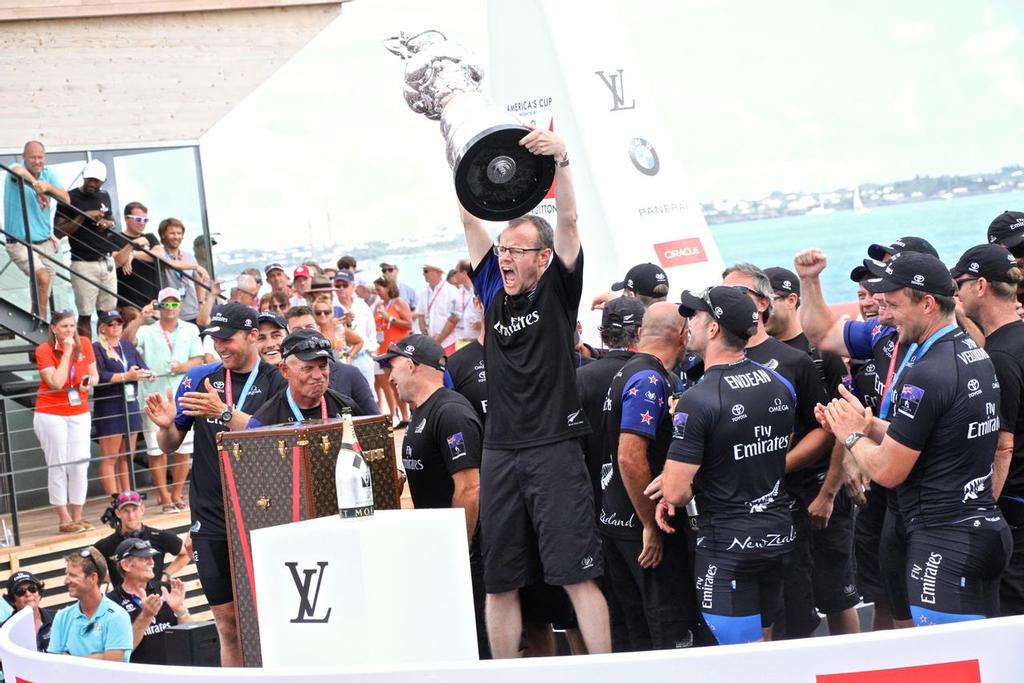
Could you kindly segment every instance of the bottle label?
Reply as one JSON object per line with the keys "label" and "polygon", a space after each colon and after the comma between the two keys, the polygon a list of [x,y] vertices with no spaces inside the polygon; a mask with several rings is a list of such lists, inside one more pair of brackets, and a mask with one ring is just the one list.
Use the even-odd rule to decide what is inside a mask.
{"label": "bottle label", "polygon": [[348,519],[363,518],[371,516],[374,514],[374,507],[371,505],[352,508],[343,508],[339,510],[339,516],[343,519]]}

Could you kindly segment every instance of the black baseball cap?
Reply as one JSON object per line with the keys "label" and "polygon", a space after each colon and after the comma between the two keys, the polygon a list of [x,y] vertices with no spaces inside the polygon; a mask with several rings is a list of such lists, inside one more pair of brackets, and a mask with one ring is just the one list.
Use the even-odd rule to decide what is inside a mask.
{"label": "black baseball cap", "polygon": [[866,280],[863,284],[868,291],[874,293],[892,292],[907,287],[933,295],[954,296],[956,289],[948,269],[937,257],[930,254],[911,251],[904,251],[893,256],[887,264],[881,266],[869,260],[865,260],[864,264],[872,274],[873,279]]}
{"label": "black baseball cap", "polygon": [[[867,266],[862,264],[854,267],[851,271],[850,276],[850,280],[856,283],[861,283],[864,279],[869,279],[873,277]],[[886,266],[880,262],[874,262],[879,266],[883,268]],[[867,260],[864,261],[866,264]]]}
{"label": "black baseball cap", "polygon": [[117,320],[124,322],[124,318],[120,312],[121,311],[115,310],[104,311],[98,314],[98,324],[110,324],[112,321]]}
{"label": "black baseball cap", "polygon": [[654,292],[654,288],[660,285],[668,286],[668,279],[664,269],[652,263],[643,263],[631,267],[621,282],[617,282],[611,285],[612,291],[618,291],[627,288],[640,295],[652,297],[663,296]]}
{"label": "black baseball cap", "polygon": [[627,297],[623,296],[609,301],[604,305],[602,312],[601,329],[606,330],[613,328],[623,328],[629,326],[640,326],[646,309],[636,297]]}
{"label": "black baseball cap", "polygon": [[209,335],[219,339],[226,339],[240,331],[249,331],[257,328],[257,313],[250,307],[240,303],[234,302],[225,304],[210,320],[210,325],[203,330],[203,334]]}
{"label": "black baseball cap", "polygon": [[756,333],[759,315],[757,309],[750,297],[746,288],[735,286],[713,286],[700,293],[693,293],[687,290],[682,293],[679,314],[689,319],[699,311],[706,312],[723,327],[743,339],[748,339]]}
{"label": "black baseball cap", "polygon": [[32,573],[25,571],[18,571],[11,575],[7,582],[7,595],[12,595],[18,586],[23,583],[33,583],[38,587],[42,587],[42,582]]}
{"label": "black baseball cap", "polygon": [[794,293],[800,295],[800,286],[799,279],[796,274],[786,268],[778,267],[770,267],[763,270],[768,277],[773,290],[778,293],[787,294]]}
{"label": "black baseball cap", "polygon": [[275,313],[269,312],[262,312],[258,314],[257,324],[262,324],[266,323],[271,324],[281,329],[287,330],[287,322],[283,317]]}
{"label": "black baseball cap", "polygon": [[154,557],[160,554],[156,549],[154,549],[149,541],[138,538],[127,538],[119,543],[115,551],[114,560],[119,561],[133,557],[145,558]]}
{"label": "black baseball cap", "polygon": [[339,281],[343,281],[351,283],[355,282],[355,276],[350,271],[342,269],[343,270],[338,270],[333,279],[334,283],[338,283]]}
{"label": "black baseball cap", "polygon": [[989,243],[997,243],[1009,249],[1017,246],[1024,242],[1024,212],[1014,211],[1005,211],[992,221],[988,228],[987,235]]}
{"label": "black baseball cap", "polygon": [[920,237],[908,236],[897,239],[889,246],[877,244],[870,245],[868,249],[868,256],[877,261],[882,261],[887,256],[906,251],[930,254],[938,259],[938,253],[928,241]]}
{"label": "black baseball cap", "polygon": [[1007,276],[1007,271],[1011,268],[1016,267],[1016,262],[1012,254],[1003,245],[993,243],[978,245],[970,248],[962,255],[957,263],[950,271],[952,278],[957,279],[966,275],[991,281],[1012,282]]}
{"label": "black baseball cap", "polygon": [[293,356],[303,361],[309,361],[322,358],[327,359],[333,357],[333,348],[331,342],[317,331],[308,329],[299,329],[288,335],[281,343],[281,354],[283,359]]}
{"label": "black baseball cap", "polygon": [[430,336],[421,334],[410,335],[399,341],[389,344],[386,353],[374,357],[375,361],[382,365],[386,365],[394,357],[406,357],[416,363],[428,366],[441,371],[445,370],[446,358],[443,349],[439,343]]}

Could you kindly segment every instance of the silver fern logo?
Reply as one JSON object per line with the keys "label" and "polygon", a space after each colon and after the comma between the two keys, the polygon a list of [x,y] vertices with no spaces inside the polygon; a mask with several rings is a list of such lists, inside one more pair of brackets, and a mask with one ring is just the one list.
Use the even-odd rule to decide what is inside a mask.
{"label": "silver fern logo", "polygon": [[750,508],[750,514],[764,512],[771,503],[773,503],[779,494],[781,480],[777,480],[773,488],[770,492],[751,501],[745,502]]}
{"label": "silver fern logo", "polygon": [[602,491],[608,487],[613,475],[612,463],[606,463],[602,465],[600,478]]}
{"label": "silver fern logo", "polygon": [[993,468],[990,466],[990,472],[985,476],[974,479],[968,482],[963,486],[964,495],[962,501],[965,505],[970,500],[976,500],[980,494],[984,492],[993,475]]}

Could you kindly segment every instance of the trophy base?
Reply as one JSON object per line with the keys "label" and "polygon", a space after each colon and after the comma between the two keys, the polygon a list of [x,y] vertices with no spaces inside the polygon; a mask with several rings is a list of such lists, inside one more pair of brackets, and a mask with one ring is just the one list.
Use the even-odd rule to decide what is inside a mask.
{"label": "trophy base", "polygon": [[555,165],[553,157],[534,155],[517,143],[531,131],[524,126],[512,124],[499,124],[482,131],[469,140],[458,153],[454,169],[454,179],[457,196],[468,212],[483,220],[506,221],[526,215],[542,201],[554,181]]}

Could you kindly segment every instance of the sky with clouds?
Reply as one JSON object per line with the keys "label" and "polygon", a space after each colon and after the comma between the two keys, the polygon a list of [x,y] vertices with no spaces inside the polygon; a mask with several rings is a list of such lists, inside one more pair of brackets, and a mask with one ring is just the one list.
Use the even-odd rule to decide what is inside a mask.
{"label": "sky with clouds", "polygon": [[[927,175],[988,170],[1024,160],[1024,4],[1018,0],[827,3],[802,0],[768,3],[753,0],[617,1],[624,38],[630,43],[702,201],[762,195],[773,190],[812,190]],[[274,247],[376,230],[393,236],[414,235],[458,222],[438,124],[410,113],[401,97],[402,64],[379,43],[401,29],[438,28],[487,59],[486,2],[478,0],[357,0],[345,4],[339,18],[203,137],[201,142],[211,230],[222,234],[222,245],[232,249],[257,242]]]}

